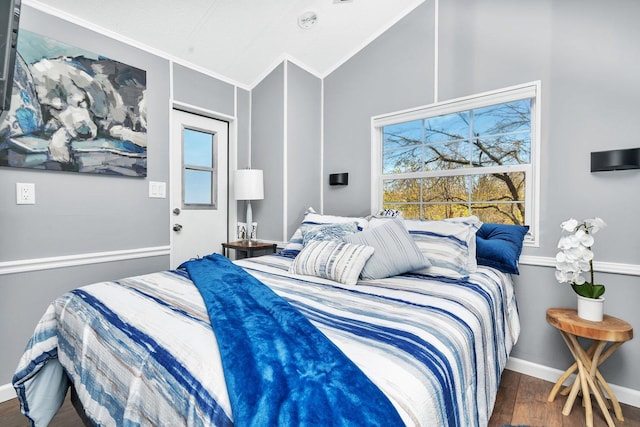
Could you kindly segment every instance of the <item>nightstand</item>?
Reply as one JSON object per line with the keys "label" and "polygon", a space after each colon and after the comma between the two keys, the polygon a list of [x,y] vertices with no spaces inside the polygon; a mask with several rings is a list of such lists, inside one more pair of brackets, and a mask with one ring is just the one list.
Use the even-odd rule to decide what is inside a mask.
{"label": "nightstand", "polygon": [[[546,313],[546,319],[549,324],[558,329],[576,362],[567,369],[554,386],[547,400],[552,402],[565,381],[577,370],[575,382],[571,386],[567,386],[560,394],[570,394],[561,413],[569,415],[578,393],[582,390],[583,404],[585,408],[586,426],[593,427],[593,416],[591,400],[592,392],[609,426],[615,426],[605,402],[605,391],[611,401],[616,417],[619,421],[624,421],[620,405],[611,389],[598,369],[599,365],[605,361],[613,352],[625,342],[633,338],[633,330],[630,324],[620,319],[605,314],[603,321],[599,322],[588,321],[578,317],[576,310],[567,308],[549,308]],[[592,341],[589,347],[586,351],[578,341],[578,336]]]}
{"label": "nightstand", "polygon": [[[256,256],[256,252],[263,255],[276,252],[277,244],[273,243],[254,241],[241,240],[232,242],[222,243],[222,251],[223,255],[228,257],[228,249],[233,249],[236,253],[236,259],[241,258],[250,258]],[[244,256],[238,257],[239,254],[244,254]]]}

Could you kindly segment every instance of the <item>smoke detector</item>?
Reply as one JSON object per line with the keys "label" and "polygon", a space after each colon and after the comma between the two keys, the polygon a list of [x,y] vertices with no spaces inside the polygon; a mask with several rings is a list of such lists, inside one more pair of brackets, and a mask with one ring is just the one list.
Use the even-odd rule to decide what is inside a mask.
{"label": "smoke detector", "polygon": [[299,16],[298,19],[298,24],[300,28],[304,29],[308,29],[312,27],[317,24],[318,18],[316,12],[312,11],[307,11]]}

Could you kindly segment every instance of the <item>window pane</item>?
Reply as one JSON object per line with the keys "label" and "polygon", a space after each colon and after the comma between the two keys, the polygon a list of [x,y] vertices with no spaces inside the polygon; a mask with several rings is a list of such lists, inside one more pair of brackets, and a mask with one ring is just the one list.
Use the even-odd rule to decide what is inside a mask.
{"label": "window pane", "polygon": [[422,178],[423,190],[423,202],[461,202],[466,203],[469,197],[468,190],[467,177],[463,176],[449,176],[445,177]]}
{"label": "window pane", "polygon": [[520,131],[530,132],[531,128],[531,99],[525,99],[486,107],[473,110],[473,132],[475,136],[490,135]]}
{"label": "window pane", "polygon": [[419,120],[387,126],[383,128],[383,174],[412,172],[422,170],[422,148],[421,144],[422,128],[422,120]]}
{"label": "window pane", "polygon": [[385,151],[389,149],[405,147],[422,143],[422,120],[415,121],[411,121],[387,126],[383,127],[383,147]]}
{"label": "window pane", "polygon": [[475,202],[496,201],[523,201],[525,193],[525,172],[513,172],[511,173],[502,173],[478,175],[471,176],[472,188],[471,200]]}
{"label": "window pane", "polygon": [[429,118],[425,120],[425,142],[429,143],[462,139],[467,139],[470,137],[469,124],[469,112],[467,111]]}
{"label": "window pane", "polygon": [[525,172],[515,172],[513,173],[504,173],[481,175],[477,175],[472,178],[473,187],[472,194],[472,214],[476,215],[484,222],[515,224],[523,225],[525,213]]}
{"label": "window pane", "polygon": [[397,179],[395,180],[385,180],[383,184],[384,190],[384,202],[420,202],[420,191],[419,180],[415,179]]}
{"label": "window pane", "polygon": [[422,155],[423,146],[416,146],[416,147],[396,149],[388,151],[386,149],[383,154],[383,174],[401,173],[410,172],[421,171],[423,166]]}
{"label": "window pane", "polygon": [[504,135],[493,138],[479,138],[474,140],[472,152],[473,167],[502,165],[529,164],[531,160],[531,141],[529,133],[519,133],[521,134]]}
{"label": "window pane", "polygon": [[184,165],[198,166],[212,168],[213,166],[213,135],[209,133],[188,129],[183,129]]}
{"label": "window pane", "polygon": [[210,171],[204,171],[185,169],[184,174],[184,204],[201,204],[212,205],[212,183],[213,173]]}
{"label": "window pane", "polygon": [[493,223],[509,224],[524,225],[523,208],[524,210],[524,203],[510,203],[478,204],[471,204],[471,214],[478,216],[482,222]]}
{"label": "window pane", "polygon": [[445,203],[441,204],[433,204],[423,205],[423,215],[422,219],[436,220],[440,220],[448,218],[460,217],[469,215],[469,210],[466,203]]}
{"label": "window pane", "polygon": [[469,154],[470,148],[468,140],[466,141],[455,141],[439,144],[430,144],[425,148],[426,152],[425,157],[425,170],[443,170],[460,168],[469,166]]}

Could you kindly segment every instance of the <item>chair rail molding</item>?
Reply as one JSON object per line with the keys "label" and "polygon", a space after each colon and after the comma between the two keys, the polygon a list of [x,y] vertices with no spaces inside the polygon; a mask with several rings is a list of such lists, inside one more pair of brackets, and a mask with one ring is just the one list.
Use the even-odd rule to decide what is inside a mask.
{"label": "chair rail molding", "polygon": [[[632,264],[609,262],[603,262],[593,261],[594,271],[600,272],[633,276],[640,276],[640,265],[636,264]],[[521,255],[519,263],[522,265],[530,265],[556,268],[556,261],[554,257],[533,256],[525,255]]]}
{"label": "chair rail molding", "polygon": [[160,256],[168,256],[170,253],[170,245],[162,246],[111,251],[70,255],[22,260],[0,262],[0,276],[3,275],[28,272],[93,264],[135,259]]}

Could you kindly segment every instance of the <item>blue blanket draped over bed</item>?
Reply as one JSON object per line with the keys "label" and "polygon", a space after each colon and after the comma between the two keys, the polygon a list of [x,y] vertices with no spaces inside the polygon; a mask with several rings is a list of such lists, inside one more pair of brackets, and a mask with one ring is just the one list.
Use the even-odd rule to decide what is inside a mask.
{"label": "blue blanket draped over bed", "polygon": [[186,262],[180,267],[186,269],[202,295],[218,342],[235,425],[240,426],[327,426],[336,425],[391,426],[404,424],[389,400],[361,370],[299,312],[265,285],[221,255],[214,254],[203,258]]}

